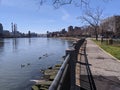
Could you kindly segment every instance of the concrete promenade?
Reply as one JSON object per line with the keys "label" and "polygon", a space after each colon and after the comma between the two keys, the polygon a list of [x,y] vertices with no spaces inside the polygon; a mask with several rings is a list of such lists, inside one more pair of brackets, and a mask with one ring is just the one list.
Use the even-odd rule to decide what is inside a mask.
{"label": "concrete promenade", "polygon": [[[96,88],[98,90],[120,90],[120,61],[116,60],[116,59],[109,55],[101,49],[100,49],[98,45],[95,44],[92,40],[88,39],[87,38],[86,52],[88,60],[92,74],[93,78],[95,82]],[[85,73],[84,68],[85,70],[84,66],[82,71],[82,67],[81,69],[81,73],[79,74],[83,74],[82,77]],[[80,77],[81,79],[83,78],[81,77]],[[82,81],[81,84],[82,86]],[[82,58],[81,60],[83,60]]]}

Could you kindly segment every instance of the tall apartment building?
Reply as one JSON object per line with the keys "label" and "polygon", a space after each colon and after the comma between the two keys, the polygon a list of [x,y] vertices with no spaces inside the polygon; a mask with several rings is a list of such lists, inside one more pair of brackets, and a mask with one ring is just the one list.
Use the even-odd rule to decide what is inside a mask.
{"label": "tall apartment building", "polygon": [[120,16],[118,15],[115,16],[109,17],[103,20],[100,25],[101,31],[102,32],[105,34],[105,33],[111,36],[117,36],[115,37],[120,36]]}
{"label": "tall apartment building", "polygon": [[0,24],[0,37],[3,37],[3,27],[1,23]]}
{"label": "tall apartment building", "polygon": [[68,36],[73,36],[74,31],[73,26],[69,26],[68,29]]}

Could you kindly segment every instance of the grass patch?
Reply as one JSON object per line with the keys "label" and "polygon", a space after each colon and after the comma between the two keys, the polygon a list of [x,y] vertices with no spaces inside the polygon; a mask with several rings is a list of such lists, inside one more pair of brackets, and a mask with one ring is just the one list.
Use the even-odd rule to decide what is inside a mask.
{"label": "grass patch", "polygon": [[113,44],[114,45],[108,45],[107,46],[106,41],[105,41],[101,43],[100,41],[92,40],[97,44],[103,49],[115,57],[120,60],[120,46],[117,46]]}

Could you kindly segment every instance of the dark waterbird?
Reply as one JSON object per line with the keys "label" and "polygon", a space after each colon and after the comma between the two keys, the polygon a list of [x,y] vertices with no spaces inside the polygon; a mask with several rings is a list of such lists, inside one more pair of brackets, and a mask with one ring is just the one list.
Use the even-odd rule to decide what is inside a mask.
{"label": "dark waterbird", "polygon": [[26,66],[22,64],[21,63],[21,68]]}

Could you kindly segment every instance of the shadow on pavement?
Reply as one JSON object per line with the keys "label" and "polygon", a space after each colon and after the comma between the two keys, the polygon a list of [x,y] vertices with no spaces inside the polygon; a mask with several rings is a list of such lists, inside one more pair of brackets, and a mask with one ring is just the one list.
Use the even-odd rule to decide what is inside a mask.
{"label": "shadow on pavement", "polygon": [[[113,76],[100,76],[94,75],[96,76],[93,75],[96,87],[96,90],[120,90],[120,81],[117,77]],[[81,77],[80,81],[81,85],[80,86],[81,90],[94,90],[92,89],[91,88],[91,87],[89,83],[88,76],[89,75],[81,75]]]}

